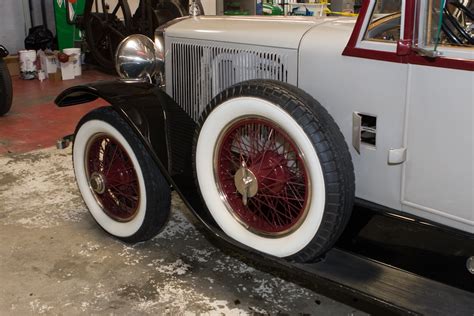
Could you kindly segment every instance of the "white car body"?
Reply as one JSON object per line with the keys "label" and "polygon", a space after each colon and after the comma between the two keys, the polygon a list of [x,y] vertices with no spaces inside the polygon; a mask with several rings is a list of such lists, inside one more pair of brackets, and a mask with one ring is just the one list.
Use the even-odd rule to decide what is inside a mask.
{"label": "white car body", "polygon": [[[165,28],[167,92],[196,120],[207,103],[222,90],[238,82],[250,79],[273,79],[285,81],[298,87],[310,94],[326,108],[338,124],[350,148],[355,170],[357,198],[424,219],[470,233],[474,232],[474,47],[439,47],[444,56],[431,63],[411,51],[405,54],[399,43],[363,40],[370,17],[375,1],[371,0],[356,25],[356,18],[246,17],[215,17],[199,16],[186,19]],[[376,146],[358,144],[357,113],[368,114],[376,118]],[[414,1],[402,1],[401,38],[405,39],[407,17],[414,16]]]}

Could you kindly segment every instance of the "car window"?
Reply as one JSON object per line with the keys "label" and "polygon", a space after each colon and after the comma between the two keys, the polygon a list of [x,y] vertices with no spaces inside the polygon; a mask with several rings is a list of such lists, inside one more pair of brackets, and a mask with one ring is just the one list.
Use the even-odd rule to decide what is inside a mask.
{"label": "car window", "polygon": [[368,28],[364,36],[364,40],[396,42],[400,39],[401,9],[401,0],[377,0],[373,8]]}
{"label": "car window", "polygon": [[437,46],[457,46],[474,47],[474,0],[430,0],[422,9],[426,18],[420,28],[422,28],[421,39],[425,46],[432,46],[436,49]]}

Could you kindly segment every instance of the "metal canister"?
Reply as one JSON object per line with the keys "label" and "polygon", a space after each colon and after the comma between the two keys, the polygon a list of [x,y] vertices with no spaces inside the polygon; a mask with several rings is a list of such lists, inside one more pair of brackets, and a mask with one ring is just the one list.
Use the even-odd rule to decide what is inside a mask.
{"label": "metal canister", "polygon": [[19,53],[20,72],[20,76],[22,79],[29,80],[36,78],[36,51],[34,50],[20,50]]}

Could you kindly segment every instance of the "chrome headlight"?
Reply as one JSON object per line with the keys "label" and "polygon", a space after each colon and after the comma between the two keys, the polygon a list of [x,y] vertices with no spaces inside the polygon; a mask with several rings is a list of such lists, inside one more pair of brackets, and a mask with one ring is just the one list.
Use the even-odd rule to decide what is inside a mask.
{"label": "chrome headlight", "polygon": [[126,79],[145,79],[153,76],[163,69],[164,59],[164,52],[162,47],[157,47],[151,39],[144,35],[138,34],[127,36],[120,44],[117,49],[115,58],[116,60],[116,70],[120,77]]}

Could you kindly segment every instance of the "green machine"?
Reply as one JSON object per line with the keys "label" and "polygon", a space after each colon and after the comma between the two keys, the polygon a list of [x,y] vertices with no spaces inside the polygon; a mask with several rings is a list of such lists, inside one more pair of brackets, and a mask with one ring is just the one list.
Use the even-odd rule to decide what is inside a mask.
{"label": "green machine", "polygon": [[84,13],[85,4],[86,0],[54,0],[54,4],[56,27],[59,49],[78,47],[83,38],[82,32],[76,24],[76,18]]}
{"label": "green machine", "polygon": [[263,15],[283,15],[283,11],[281,7],[281,6],[272,3],[270,2],[266,2],[268,3],[263,3]]}

